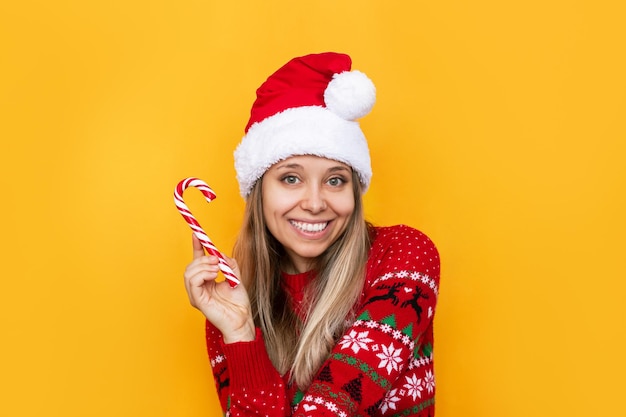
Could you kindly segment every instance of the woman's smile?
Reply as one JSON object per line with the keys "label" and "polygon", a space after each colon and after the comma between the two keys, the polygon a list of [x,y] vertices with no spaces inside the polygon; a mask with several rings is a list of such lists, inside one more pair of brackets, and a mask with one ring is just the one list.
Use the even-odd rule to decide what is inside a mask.
{"label": "woman's smile", "polygon": [[290,223],[297,229],[302,232],[309,234],[318,234],[326,229],[329,223],[330,222],[321,222],[315,223],[299,221],[291,220]]}

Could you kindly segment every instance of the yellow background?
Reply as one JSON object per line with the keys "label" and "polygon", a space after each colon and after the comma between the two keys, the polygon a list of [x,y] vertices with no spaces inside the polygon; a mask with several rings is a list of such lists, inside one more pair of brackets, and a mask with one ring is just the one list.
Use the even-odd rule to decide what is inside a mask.
{"label": "yellow background", "polygon": [[202,316],[188,305],[181,274],[190,257],[190,232],[173,205],[172,190],[186,176],[201,176],[215,189],[219,198],[208,207],[194,190],[185,194],[188,203],[218,247],[229,254],[243,209],[234,177],[232,152],[241,137],[255,89],[269,74],[293,56],[327,50],[345,51],[378,85],[378,104],[362,124],[370,141],[374,171],[372,187],[366,196],[366,215],[377,224],[409,223],[430,235],[441,250],[443,273],[436,326],[437,412],[438,417],[607,416],[625,415],[625,269],[626,109],[625,11],[622,1],[315,1],[227,1],[29,0],[1,2],[0,11],[0,185],[2,190],[0,292],[0,416],[220,416],[205,355]]}

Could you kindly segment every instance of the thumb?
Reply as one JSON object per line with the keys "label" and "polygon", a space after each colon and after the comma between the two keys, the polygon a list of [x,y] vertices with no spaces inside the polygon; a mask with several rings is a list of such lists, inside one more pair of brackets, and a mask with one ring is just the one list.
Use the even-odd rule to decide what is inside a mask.
{"label": "thumb", "polygon": [[196,259],[201,257],[205,255],[205,252],[203,247],[200,241],[195,235],[196,234],[192,234],[192,239],[193,255],[193,259]]}

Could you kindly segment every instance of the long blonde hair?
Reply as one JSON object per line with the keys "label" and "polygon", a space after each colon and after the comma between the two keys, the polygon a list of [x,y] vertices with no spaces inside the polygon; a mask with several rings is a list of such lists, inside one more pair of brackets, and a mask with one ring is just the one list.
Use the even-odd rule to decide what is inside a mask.
{"label": "long blonde hair", "polygon": [[317,259],[314,269],[316,276],[305,290],[304,304],[306,315],[303,323],[293,310],[281,285],[280,263],[286,255],[282,246],[268,231],[263,215],[262,188],[262,179],[257,181],[247,199],[243,223],[233,253],[242,273],[242,280],[247,289],[251,302],[255,323],[262,330],[270,359],[281,375],[291,371],[291,380],[302,389],[306,388],[329,355],[332,348],[353,317],[353,308],[361,293],[365,275],[365,267],[370,246],[369,225],[364,218],[361,195],[361,185],[357,174],[353,172],[352,180],[355,203],[355,208],[342,235]]}

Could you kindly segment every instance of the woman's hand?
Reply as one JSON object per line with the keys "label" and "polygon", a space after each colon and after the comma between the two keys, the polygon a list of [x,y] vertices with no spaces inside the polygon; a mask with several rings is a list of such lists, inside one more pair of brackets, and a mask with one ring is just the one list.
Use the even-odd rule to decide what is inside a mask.
{"label": "woman's hand", "polygon": [[[251,313],[250,303],[245,287],[241,283],[233,289],[227,281],[215,282],[219,271],[218,260],[217,256],[206,256],[201,243],[193,234],[193,260],[187,267],[184,274],[185,286],[192,306],[200,310],[209,321],[221,331],[225,343],[243,342],[255,340],[255,328]],[[239,279],[240,273],[236,261],[232,258],[224,257],[235,274]]]}

